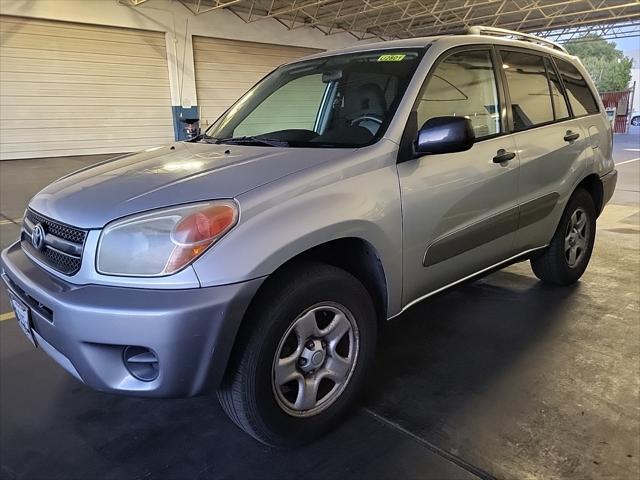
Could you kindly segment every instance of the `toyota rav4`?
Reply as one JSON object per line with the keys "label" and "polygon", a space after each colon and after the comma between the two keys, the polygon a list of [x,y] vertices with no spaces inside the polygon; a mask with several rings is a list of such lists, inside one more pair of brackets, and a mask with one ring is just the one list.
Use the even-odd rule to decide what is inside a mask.
{"label": "toyota rav4", "polygon": [[526,35],[478,27],[463,35],[391,41],[313,55],[279,67],[253,87],[197,138],[101,162],[55,181],[32,198],[25,213],[19,241],[2,252],[2,271],[19,324],[29,339],[80,381],[100,391],[153,397],[189,396],[213,389],[234,423],[267,445],[292,445],[309,441],[337,423],[361,390],[374,356],[377,327],[423,299],[459,283],[517,261],[530,260],[535,275],[544,282],[563,286],[577,281],[588,266],[596,234],[596,220],[615,188],[611,125],[584,67],[559,45]]}

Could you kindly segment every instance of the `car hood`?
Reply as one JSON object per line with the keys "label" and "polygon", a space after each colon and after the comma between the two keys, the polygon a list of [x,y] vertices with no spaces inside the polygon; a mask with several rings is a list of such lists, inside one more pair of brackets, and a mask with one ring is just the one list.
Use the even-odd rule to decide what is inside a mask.
{"label": "car hood", "polygon": [[30,202],[30,207],[41,214],[70,225],[82,228],[100,228],[114,219],[142,211],[185,203],[224,198],[232,198],[290,174],[348,155],[349,150],[339,149],[310,149],[207,144],[199,143],[177,143],[171,146],[160,147],[106,161],[73,173],[54,182],[38,193]]}

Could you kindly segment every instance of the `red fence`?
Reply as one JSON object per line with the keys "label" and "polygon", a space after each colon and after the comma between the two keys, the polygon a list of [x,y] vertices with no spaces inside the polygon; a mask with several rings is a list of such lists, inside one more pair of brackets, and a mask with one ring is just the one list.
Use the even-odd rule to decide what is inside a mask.
{"label": "red fence", "polygon": [[600,92],[601,99],[606,109],[615,109],[614,133],[626,133],[628,128],[629,115],[633,98],[632,91],[633,93],[634,87],[627,90],[616,92]]}

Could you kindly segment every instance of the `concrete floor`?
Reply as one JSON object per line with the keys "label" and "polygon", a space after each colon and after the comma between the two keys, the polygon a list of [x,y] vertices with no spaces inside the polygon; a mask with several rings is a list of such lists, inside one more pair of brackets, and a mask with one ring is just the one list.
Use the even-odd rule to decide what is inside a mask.
{"label": "concrete floor", "polygon": [[[620,174],[618,192],[598,222],[598,239],[590,266],[580,283],[570,288],[550,288],[537,282],[526,262],[422,302],[382,330],[375,377],[362,404],[339,430],[307,448],[290,451],[271,450],[256,443],[228,422],[214,398],[145,400],[100,394],[85,387],[28,344],[10,315],[4,290],[0,298],[0,358],[0,478],[329,478],[500,478],[637,479],[640,472],[640,161],[640,135],[616,136],[616,158]],[[65,159],[0,162],[0,244],[4,247],[18,235],[18,221],[30,196],[52,179],[97,159],[76,157]]]}

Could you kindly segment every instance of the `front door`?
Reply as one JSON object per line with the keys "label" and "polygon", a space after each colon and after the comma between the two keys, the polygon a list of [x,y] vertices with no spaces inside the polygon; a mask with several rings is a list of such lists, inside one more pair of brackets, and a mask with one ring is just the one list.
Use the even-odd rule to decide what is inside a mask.
{"label": "front door", "polygon": [[510,153],[515,153],[515,146],[510,136],[503,135],[505,122],[502,114],[501,88],[497,81],[491,47],[472,46],[445,53],[436,63],[428,77],[416,109],[417,125],[421,126],[430,118],[442,116],[465,116],[471,120],[476,134],[476,142],[470,150],[464,152],[424,156],[399,163],[398,168],[402,201],[403,223],[403,304],[407,305],[418,298],[504,260],[514,255],[514,235],[518,222],[517,190],[518,184],[518,156],[499,163],[499,158],[508,158]]}

